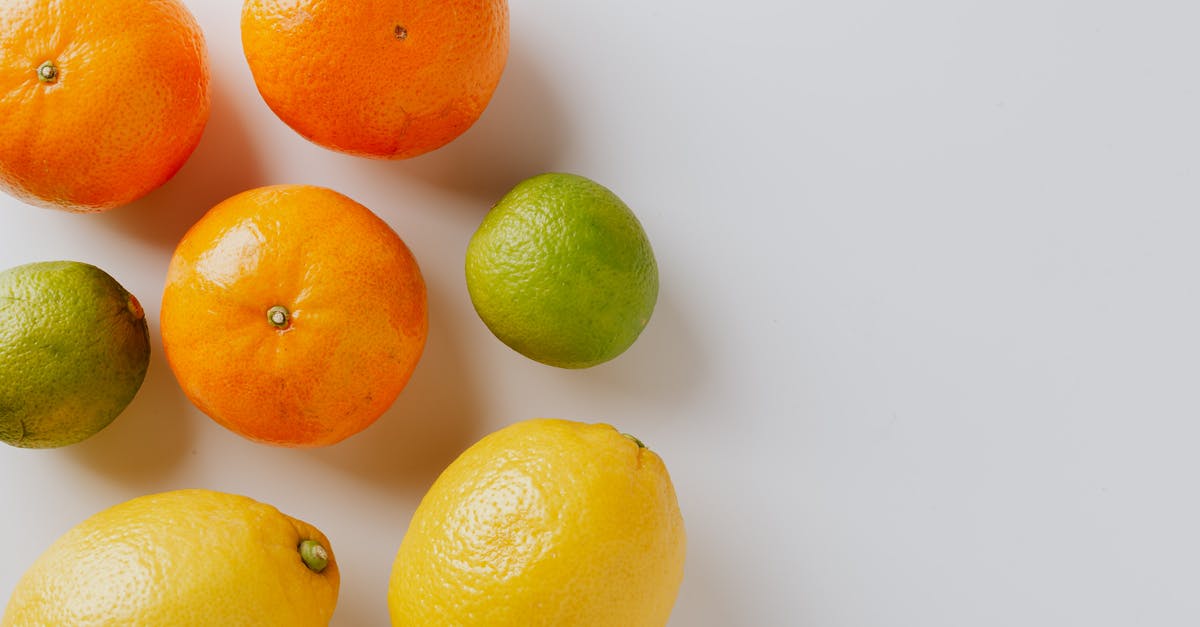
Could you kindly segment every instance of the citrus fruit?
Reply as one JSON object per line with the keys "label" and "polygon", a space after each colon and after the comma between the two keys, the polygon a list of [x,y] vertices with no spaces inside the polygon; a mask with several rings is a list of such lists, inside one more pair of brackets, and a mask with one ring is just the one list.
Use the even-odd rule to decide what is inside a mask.
{"label": "citrus fruit", "polygon": [[249,626],[326,627],[336,605],[340,575],[328,539],[313,526],[285,515],[275,508],[246,497],[204,490],[182,490],[139,497],[105,510],[80,523],[54,542],[19,580],[0,622],[4,627],[111,626],[125,625],[211,627]]}
{"label": "citrus fruit", "polygon": [[389,608],[393,626],[443,625],[505,627],[510,626],[643,627],[666,625],[682,579],[686,542],[684,526],[671,480],[660,456],[608,425],[538,418],[509,426],[481,439],[447,467],[421,501],[395,558],[389,586]]}
{"label": "citrus fruit", "polygon": [[129,203],[163,184],[179,170],[199,142],[210,110],[209,77],[205,44],[200,28],[186,8],[176,0],[8,0],[0,5],[0,121],[0,186],[14,196],[34,204],[79,212],[101,211]]}
{"label": "citrus fruit", "polygon": [[392,404],[408,380],[422,352],[427,332],[426,290],[418,265],[401,238],[368,208],[332,190],[312,186],[282,185],[248,190],[213,206],[184,236],[171,259],[161,309],[161,330],[165,354],[184,392],[196,406],[220,424],[252,440],[284,446],[319,446],[333,444],[368,427]]}
{"label": "citrus fruit", "polygon": [[85,440],[112,422],[134,398],[147,372],[150,350],[147,325],[140,303],[111,276],[92,265],[70,261],[28,263],[0,272],[0,441],[19,447],[44,448],[64,446]]}
{"label": "citrus fruit", "polygon": [[278,117],[305,138],[328,148],[360,156],[395,159],[412,157],[440,147],[466,131],[484,111],[500,79],[508,54],[508,10],[506,0],[299,0],[246,0],[243,6],[241,28],[244,52],[259,92]]}
{"label": "citrus fruit", "polygon": [[653,252],[641,224],[627,206],[612,191],[582,176],[549,172],[520,182],[491,209],[469,242],[466,257],[466,281],[472,303],[483,322],[504,343],[525,356],[549,365],[567,368],[590,367],[617,357],[632,345],[647,324],[655,306],[658,290],[658,271]]}

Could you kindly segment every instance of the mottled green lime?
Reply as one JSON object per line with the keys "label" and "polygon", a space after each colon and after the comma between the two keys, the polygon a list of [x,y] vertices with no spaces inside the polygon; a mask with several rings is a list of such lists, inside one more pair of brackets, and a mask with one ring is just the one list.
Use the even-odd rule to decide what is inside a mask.
{"label": "mottled green lime", "polygon": [[549,365],[566,368],[585,368],[611,360],[630,347],[648,323],[656,302],[659,287],[657,263],[644,229],[627,205],[607,188],[583,176],[549,172],[520,182],[494,206],[471,239],[466,254],[466,281],[471,300],[481,319],[500,340],[524,356]]}
{"label": "mottled green lime", "polygon": [[146,374],[150,352],[148,331],[144,313],[138,301],[108,274],[92,265],[69,261],[26,264],[0,272],[0,441],[25,448],[48,448],[68,445],[84,440],[109,425],[134,397]]}

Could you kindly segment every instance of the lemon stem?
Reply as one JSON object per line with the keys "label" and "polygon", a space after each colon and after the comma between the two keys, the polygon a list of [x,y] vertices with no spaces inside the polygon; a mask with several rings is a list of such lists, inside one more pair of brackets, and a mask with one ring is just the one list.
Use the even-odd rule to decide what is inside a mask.
{"label": "lemon stem", "polygon": [[58,74],[58,68],[54,62],[49,60],[44,62],[37,68],[36,72],[39,80],[44,83],[52,83],[56,81]]}
{"label": "lemon stem", "polygon": [[302,560],[308,568],[314,572],[320,573],[328,566],[329,558],[328,552],[323,545],[316,541],[312,540],[305,540],[300,543],[298,548],[300,556]]}
{"label": "lemon stem", "polygon": [[290,322],[290,313],[288,309],[282,306],[277,305],[268,309],[266,314],[269,322],[274,326],[281,329],[286,328]]}
{"label": "lemon stem", "polygon": [[622,433],[622,435],[627,438],[636,443],[639,448],[645,449],[646,445],[642,441],[636,437],[627,433]]}

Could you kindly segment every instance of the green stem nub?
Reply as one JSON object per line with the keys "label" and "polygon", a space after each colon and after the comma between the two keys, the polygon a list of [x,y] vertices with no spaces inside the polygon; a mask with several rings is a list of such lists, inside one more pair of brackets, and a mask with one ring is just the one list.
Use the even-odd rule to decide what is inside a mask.
{"label": "green stem nub", "polygon": [[290,311],[285,307],[278,305],[268,309],[266,314],[269,322],[277,328],[284,329],[290,325]]}
{"label": "green stem nub", "polygon": [[44,62],[37,68],[36,72],[39,80],[44,83],[55,83],[58,76],[59,71],[55,63],[49,60]]}
{"label": "green stem nub", "polygon": [[300,543],[298,549],[302,560],[309,569],[316,573],[320,573],[328,566],[329,560],[328,552],[323,545],[316,541],[312,540],[305,540]]}
{"label": "green stem nub", "polygon": [[646,446],[641,440],[634,436],[626,433],[622,433],[623,436],[631,440],[640,448],[645,450]]}

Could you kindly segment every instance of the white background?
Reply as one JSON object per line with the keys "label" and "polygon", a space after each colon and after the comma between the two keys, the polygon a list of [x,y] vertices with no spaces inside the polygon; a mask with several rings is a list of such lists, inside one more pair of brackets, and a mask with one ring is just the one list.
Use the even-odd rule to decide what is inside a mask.
{"label": "white background", "polygon": [[[144,493],[190,486],[245,493],[317,525],[330,536],[344,573],[335,626],[385,626],[387,573],[411,512],[440,469],[475,438],[516,420],[544,415],[614,423],[659,451],[672,473],[690,534],[686,574],[672,626],[922,627],[1200,625],[1200,394],[1200,245],[1200,37],[1200,12],[1191,1],[953,0],[716,3],[674,0],[586,2],[512,0],[512,56],[492,104],[475,128],[447,148],[407,162],[376,162],[338,155],[307,143],[275,118],[254,89],[238,39],[239,2],[189,1],[208,38],[214,77],[212,119],[199,148],[175,180],[133,205],[97,216],[70,215],[0,198],[0,266],[60,258],[99,264],[144,301],[155,350],[146,383],[132,405],[111,427],[85,443],[57,451],[0,450],[2,595],[55,537],[97,510]],[[426,354],[398,403],[372,428],[328,450],[288,450],[252,444],[220,428],[188,404],[163,359],[156,315],[173,244],[210,205],[252,186],[286,182],[328,185],[383,215],[413,249],[429,283],[431,327]],[[462,271],[465,244],[491,203],[519,179],[547,170],[576,171],[611,187],[639,214],[657,252],[663,282],[658,307],[641,340],[614,362],[586,371],[559,371],[521,358],[492,337],[470,308]]]}

